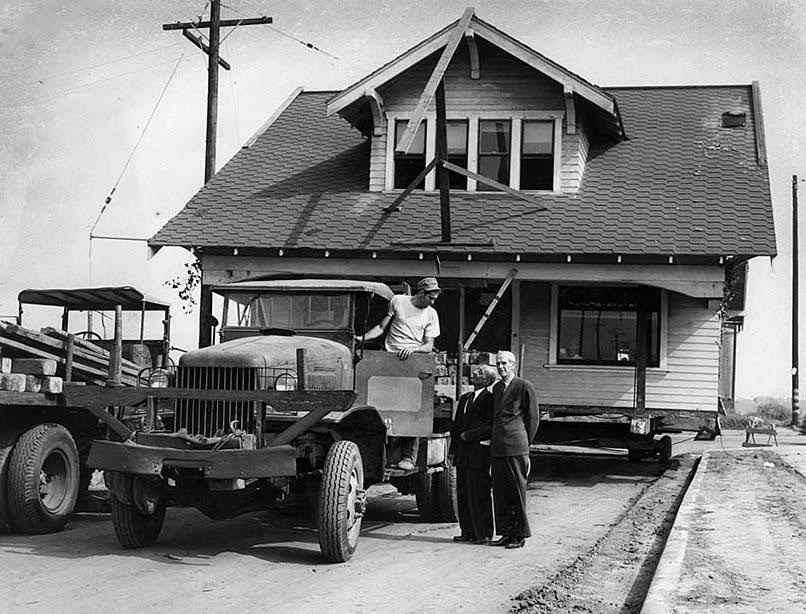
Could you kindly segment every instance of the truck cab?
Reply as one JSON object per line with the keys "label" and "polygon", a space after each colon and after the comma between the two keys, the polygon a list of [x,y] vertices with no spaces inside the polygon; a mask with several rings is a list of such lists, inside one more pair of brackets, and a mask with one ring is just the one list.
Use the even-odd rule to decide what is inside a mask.
{"label": "truck cab", "polygon": [[[314,499],[321,548],[326,561],[341,562],[353,556],[366,504],[366,488],[373,483],[389,481],[405,494],[415,493],[421,514],[431,520],[457,520],[456,476],[447,456],[450,409],[435,393],[436,354],[415,354],[403,362],[394,353],[368,348],[361,335],[385,316],[393,291],[383,283],[351,280],[294,279],[237,282],[213,288],[223,303],[218,344],[185,353],[169,374],[170,387],[140,391],[137,400],[174,398],[173,416],[163,418],[164,429],[157,428],[155,421],[121,441],[95,442],[90,460],[108,473],[118,537],[124,547],[138,547],[155,542],[166,505],[193,505],[212,518],[225,518],[294,499],[302,490]],[[399,437],[420,437],[419,453],[413,472],[390,468],[399,458]],[[141,531],[122,530],[141,526]]]}

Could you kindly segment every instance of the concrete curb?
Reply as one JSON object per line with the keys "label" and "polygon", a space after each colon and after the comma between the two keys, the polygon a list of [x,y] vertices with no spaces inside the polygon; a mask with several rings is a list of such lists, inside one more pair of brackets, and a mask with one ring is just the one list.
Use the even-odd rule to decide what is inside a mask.
{"label": "concrete curb", "polygon": [[696,518],[695,505],[707,467],[710,453],[706,451],[703,454],[695,475],[684,496],[663,551],[643,605],[640,614],[668,614],[673,611],[674,598],[681,574],[688,538],[689,527]]}

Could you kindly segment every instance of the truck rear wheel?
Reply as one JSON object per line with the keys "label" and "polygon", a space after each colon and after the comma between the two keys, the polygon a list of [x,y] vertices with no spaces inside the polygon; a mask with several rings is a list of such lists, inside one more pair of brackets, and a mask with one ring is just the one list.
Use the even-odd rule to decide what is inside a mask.
{"label": "truck rear wheel", "polygon": [[145,514],[133,503],[128,504],[120,501],[114,494],[111,498],[111,513],[114,530],[120,545],[125,549],[135,549],[153,545],[156,541],[164,523],[166,508],[164,502],[158,504],[153,514]]}
{"label": "truck rear wheel", "polygon": [[427,522],[438,522],[440,515],[439,502],[437,494],[435,474],[422,471],[417,474],[416,479],[415,498],[419,515],[422,521]]}
{"label": "truck rear wheel", "polygon": [[320,547],[325,561],[329,563],[336,563],[348,561],[356,549],[366,504],[363,482],[364,477],[362,460],[358,446],[354,442],[343,440],[335,443],[329,450],[325,460],[316,513]]}
{"label": "truck rear wheel", "polygon": [[40,424],[25,432],[18,440],[11,455],[7,479],[8,502],[12,520],[16,528],[25,533],[42,534],[60,530],[66,524],[69,514],[74,507],[79,487],[79,462],[78,453],[72,437],[67,429],[57,424]]}
{"label": "truck rear wheel", "polygon": [[444,522],[458,522],[457,471],[450,460],[446,460],[446,464],[443,470],[434,475],[435,488],[439,506],[439,519]]}

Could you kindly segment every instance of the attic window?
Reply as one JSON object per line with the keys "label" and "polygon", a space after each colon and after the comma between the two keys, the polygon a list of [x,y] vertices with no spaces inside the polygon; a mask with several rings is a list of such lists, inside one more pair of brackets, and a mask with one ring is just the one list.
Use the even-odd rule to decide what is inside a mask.
{"label": "attic window", "polygon": [[722,127],[729,128],[742,127],[746,125],[746,112],[743,110],[730,110],[732,111],[727,111],[722,114]]}
{"label": "attic window", "polygon": [[[424,170],[426,163],[426,146],[426,121],[423,121],[420,125],[408,153],[404,154],[395,152],[394,157],[394,188],[401,189],[407,188],[420,172]],[[396,120],[395,125],[395,145],[399,143],[408,125],[408,120]],[[416,186],[416,189],[424,189],[424,180]]]}

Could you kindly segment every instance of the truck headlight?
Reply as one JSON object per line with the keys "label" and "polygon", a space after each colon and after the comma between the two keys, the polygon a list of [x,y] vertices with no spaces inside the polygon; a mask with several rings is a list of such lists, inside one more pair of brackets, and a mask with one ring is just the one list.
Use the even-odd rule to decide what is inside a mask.
{"label": "truck headlight", "polygon": [[148,386],[154,388],[167,388],[169,385],[169,379],[168,374],[165,370],[159,369],[154,369],[149,373],[148,380]]}
{"label": "truck headlight", "polygon": [[297,389],[297,383],[296,379],[292,374],[285,373],[278,376],[275,380],[275,390],[282,391],[292,391]]}

